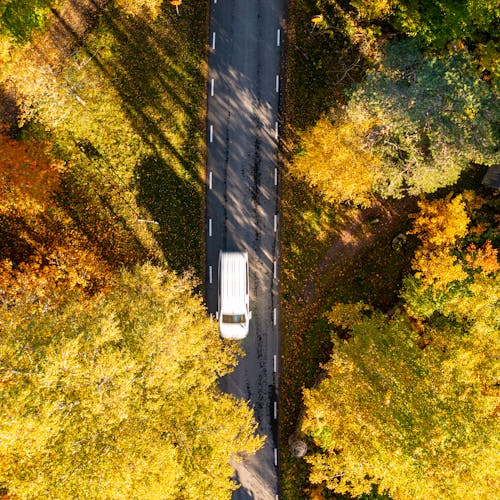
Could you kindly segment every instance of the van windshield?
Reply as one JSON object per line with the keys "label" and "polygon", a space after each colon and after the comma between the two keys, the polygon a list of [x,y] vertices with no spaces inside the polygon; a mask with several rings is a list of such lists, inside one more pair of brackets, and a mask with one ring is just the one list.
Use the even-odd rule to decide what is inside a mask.
{"label": "van windshield", "polygon": [[222,316],[222,322],[225,323],[232,323],[234,324],[245,323],[245,314],[228,315],[224,314]]}

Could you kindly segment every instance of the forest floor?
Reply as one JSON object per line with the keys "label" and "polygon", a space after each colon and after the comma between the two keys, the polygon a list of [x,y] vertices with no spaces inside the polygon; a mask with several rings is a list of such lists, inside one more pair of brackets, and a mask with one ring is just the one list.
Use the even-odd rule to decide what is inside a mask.
{"label": "forest floor", "polygon": [[307,466],[303,460],[294,458],[288,451],[288,439],[297,429],[302,411],[302,388],[314,386],[321,374],[321,364],[328,360],[331,350],[331,330],[324,316],[335,302],[351,303],[361,301],[383,310],[388,310],[398,302],[397,291],[405,273],[409,268],[414,242],[410,237],[401,252],[393,248],[393,238],[409,229],[408,214],[416,210],[416,199],[382,202],[364,210],[351,210],[333,220],[329,236],[322,236],[320,230],[315,238],[314,230],[304,237],[300,236],[300,248],[296,237],[304,220],[292,222],[293,212],[289,208],[303,203],[297,190],[297,181],[288,177],[284,182],[282,200],[287,205],[283,211],[284,225],[289,226],[282,236],[282,253],[281,290],[282,368],[280,382],[280,425],[281,479],[283,499],[308,498],[304,491],[307,486]]}
{"label": "forest floor", "polygon": [[337,302],[364,302],[382,310],[388,310],[397,303],[399,286],[409,268],[415,242],[410,236],[399,251],[393,248],[393,238],[409,229],[408,214],[416,211],[416,200],[412,198],[401,200],[375,200],[372,206],[366,209],[342,205],[332,205],[324,201],[321,195],[301,180],[293,177],[286,168],[296,149],[299,135],[332,108],[343,104],[343,91],[355,81],[361,79],[368,63],[362,50],[337,32],[312,30],[309,20],[316,12],[316,3],[311,1],[292,1],[290,5],[286,69],[285,128],[281,198],[282,231],[281,236],[280,308],[281,328],[280,427],[280,471],[281,497],[290,500],[314,497],[313,491],[308,483],[308,468],[304,460],[295,458],[289,453],[288,439],[297,429],[302,411],[302,388],[314,386],[321,374],[321,364],[328,360],[331,350],[331,331],[324,314]]}

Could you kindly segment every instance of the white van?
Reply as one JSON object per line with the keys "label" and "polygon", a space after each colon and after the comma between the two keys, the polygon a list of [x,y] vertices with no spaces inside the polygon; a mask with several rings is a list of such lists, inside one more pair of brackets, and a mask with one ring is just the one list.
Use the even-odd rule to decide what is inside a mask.
{"label": "white van", "polygon": [[251,318],[251,313],[249,309],[249,301],[248,256],[247,252],[226,252],[220,251],[219,256],[219,265],[218,269],[219,273],[218,304],[218,315],[221,337],[228,339],[242,339],[247,336],[249,329],[249,321]]}

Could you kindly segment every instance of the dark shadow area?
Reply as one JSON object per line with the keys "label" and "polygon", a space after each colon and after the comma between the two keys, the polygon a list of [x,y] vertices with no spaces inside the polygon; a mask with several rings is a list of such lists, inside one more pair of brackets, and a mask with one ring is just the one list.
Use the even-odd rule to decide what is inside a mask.
{"label": "dark shadow area", "polygon": [[17,132],[19,127],[20,111],[15,94],[14,94],[13,90],[7,88],[3,85],[0,85],[0,125],[6,125],[6,131],[10,136],[14,136]]}
{"label": "dark shadow area", "polygon": [[324,21],[320,27],[314,28],[310,20],[312,16],[318,14],[317,1],[308,1],[301,4],[301,9],[295,8],[295,31],[292,36],[288,48],[288,55],[287,110],[289,115],[287,120],[293,131],[303,130],[315,124],[321,115],[328,112],[334,106],[340,106],[345,100],[344,91],[357,81],[361,79],[365,71],[366,61],[356,45],[343,34],[346,30],[345,20],[341,16],[336,6],[323,3],[321,11],[324,16]]}
{"label": "dark shadow area", "polygon": [[[332,299],[327,308],[331,307],[335,302],[354,303],[361,301],[386,312],[398,302],[399,294],[403,279],[409,272],[417,242],[416,238],[408,237],[401,251],[395,251],[392,245],[393,239],[399,234],[405,234],[411,227],[411,221],[407,215],[417,212],[417,198],[408,198],[400,200],[381,200],[381,205],[378,211],[370,215],[365,224],[371,225],[374,236],[365,247],[344,262],[332,263],[331,269],[324,274],[318,295],[325,296],[329,293]],[[374,225],[371,221],[377,221]]]}
{"label": "dark shadow area", "polygon": [[88,181],[82,171],[75,168],[66,172],[62,175],[59,190],[56,194],[57,203],[66,211],[78,228],[99,250],[111,267],[118,268],[123,265],[129,266],[138,261],[143,261],[152,257],[135,235],[134,229],[123,216],[117,213],[104,189],[100,190],[93,183]]}
{"label": "dark shadow area", "polygon": [[198,276],[201,272],[200,266],[201,260],[201,247],[200,243],[202,222],[200,216],[200,209],[202,201],[199,191],[186,181],[180,178],[162,158],[151,156],[143,159],[137,166],[135,173],[138,205],[146,209],[153,219],[159,223],[159,229],[156,233],[156,237],[170,267],[180,272],[193,268]]}
{"label": "dark shadow area", "polygon": [[22,217],[13,215],[0,214],[0,260],[8,259],[13,263],[14,267],[23,262],[27,262],[33,254],[35,250],[32,242],[28,241],[26,234],[32,236],[30,227]]}

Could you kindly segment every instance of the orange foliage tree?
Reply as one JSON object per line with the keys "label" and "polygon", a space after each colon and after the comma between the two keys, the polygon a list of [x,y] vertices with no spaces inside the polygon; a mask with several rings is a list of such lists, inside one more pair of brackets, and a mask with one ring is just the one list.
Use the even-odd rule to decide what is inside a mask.
{"label": "orange foliage tree", "polygon": [[496,224],[495,219],[477,222],[476,212],[485,201],[471,192],[466,192],[453,198],[450,195],[444,199],[429,201],[424,199],[419,203],[420,213],[414,215],[414,226],[411,232],[418,235],[421,242],[420,246],[416,251],[413,263],[414,275],[406,277],[401,295],[406,303],[405,307],[409,315],[420,320],[429,320],[437,313],[446,317],[450,315],[470,329],[483,335],[487,332],[497,334],[500,326],[500,318],[498,314],[500,299],[500,266],[498,260],[498,250],[488,236],[494,236]]}
{"label": "orange foliage tree", "polygon": [[2,153],[0,160],[0,216],[2,220],[2,259],[0,263],[0,303],[12,305],[21,302],[25,304],[27,313],[35,308],[43,308],[55,302],[62,290],[75,289],[91,293],[105,286],[109,278],[109,269],[89,240],[73,227],[72,221],[55,204],[52,196],[59,186],[59,175],[63,164],[49,156],[50,144],[42,142],[17,140],[10,137],[2,130],[0,134],[0,149]]}
{"label": "orange foliage tree", "polygon": [[417,235],[422,243],[416,251],[412,264],[416,278],[420,280],[424,289],[431,286],[436,290],[444,289],[451,281],[462,280],[468,276],[454,252],[455,246],[458,240],[466,235],[470,219],[467,213],[465,202],[460,194],[452,199],[451,193],[446,198],[433,201],[429,201],[422,197],[418,204],[420,212],[411,216],[414,220],[412,230],[408,233]]}
{"label": "orange foliage tree", "polygon": [[6,134],[4,127],[0,127],[0,149],[3,153],[0,157],[0,211],[14,210],[27,214],[33,214],[42,210],[46,207],[52,193],[57,186],[59,173],[62,166],[61,162],[50,159],[47,153],[48,144],[32,141],[25,141],[13,139]]}

